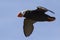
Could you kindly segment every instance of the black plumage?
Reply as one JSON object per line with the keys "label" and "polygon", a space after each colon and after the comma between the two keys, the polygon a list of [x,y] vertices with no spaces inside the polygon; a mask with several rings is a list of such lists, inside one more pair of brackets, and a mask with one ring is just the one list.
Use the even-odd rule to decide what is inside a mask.
{"label": "black plumage", "polygon": [[28,10],[24,12],[24,15],[20,13],[18,16],[19,17],[25,17],[24,21],[23,32],[24,30],[24,35],[27,37],[31,35],[33,31],[34,27],[33,26],[34,23],[38,21],[42,22],[45,21],[54,21],[55,19],[55,17],[52,17],[44,13],[48,11],[49,11],[53,13],[54,13],[54,12],[43,7],[37,7],[37,9],[33,10]]}
{"label": "black plumage", "polygon": [[23,17],[34,20],[39,21],[48,21],[48,18],[52,18],[52,17],[44,13],[48,11],[48,10],[37,9],[35,10],[30,11],[28,10],[26,11]]}

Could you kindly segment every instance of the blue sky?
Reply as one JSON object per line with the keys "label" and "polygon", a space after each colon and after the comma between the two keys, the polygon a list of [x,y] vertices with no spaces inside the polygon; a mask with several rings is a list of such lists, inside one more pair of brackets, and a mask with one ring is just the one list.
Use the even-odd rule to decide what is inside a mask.
{"label": "blue sky", "polygon": [[[0,40],[60,40],[60,17],[59,19],[60,15],[60,7],[59,3],[60,5],[60,0],[0,0]],[[52,16],[56,17],[56,20],[52,22],[38,22],[34,24],[34,30],[30,37],[26,38],[23,33],[23,24],[24,18],[18,18],[17,15],[20,11],[28,9],[31,9],[32,10],[36,8],[38,6],[42,6],[47,8],[55,12],[55,14],[52,14],[49,12],[46,13]]]}

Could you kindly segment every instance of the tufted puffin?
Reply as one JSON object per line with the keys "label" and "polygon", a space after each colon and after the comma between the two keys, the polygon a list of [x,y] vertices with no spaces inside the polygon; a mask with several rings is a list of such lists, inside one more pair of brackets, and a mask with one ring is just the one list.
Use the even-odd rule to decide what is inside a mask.
{"label": "tufted puffin", "polygon": [[26,37],[30,36],[32,33],[34,28],[33,25],[34,23],[39,21],[42,22],[46,21],[50,22],[55,20],[55,17],[52,17],[44,13],[48,11],[49,11],[54,14],[54,12],[50,10],[47,9],[47,8],[40,6],[41,7],[37,7],[37,9],[33,10],[27,10],[23,12],[23,14],[20,12],[18,15],[18,17],[25,17],[24,22],[23,28],[24,34]]}

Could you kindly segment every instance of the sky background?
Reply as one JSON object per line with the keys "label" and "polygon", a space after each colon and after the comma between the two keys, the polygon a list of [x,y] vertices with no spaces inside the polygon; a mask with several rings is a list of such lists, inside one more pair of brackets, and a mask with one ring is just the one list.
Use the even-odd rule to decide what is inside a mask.
{"label": "sky background", "polygon": [[[60,0],[0,0],[0,40],[60,40],[60,17],[59,19],[60,15]],[[55,12],[55,14],[53,14],[49,12],[47,12],[47,14],[52,16],[56,17],[56,20],[52,22],[38,22],[34,24],[34,30],[32,34],[30,34],[32,35],[26,38],[24,35],[23,30],[23,24],[24,18],[19,18],[17,17],[18,13],[22,11],[23,10],[30,9],[31,10],[36,9],[37,6],[42,6],[47,8]]]}

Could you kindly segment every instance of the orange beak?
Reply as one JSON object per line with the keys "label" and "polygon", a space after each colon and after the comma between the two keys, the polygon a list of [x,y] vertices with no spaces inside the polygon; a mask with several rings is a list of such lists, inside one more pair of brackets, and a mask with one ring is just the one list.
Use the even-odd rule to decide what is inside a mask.
{"label": "orange beak", "polygon": [[23,17],[23,14],[20,12],[18,15],[18,17]]}

